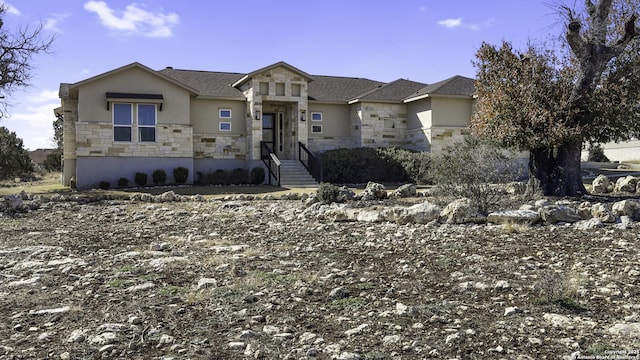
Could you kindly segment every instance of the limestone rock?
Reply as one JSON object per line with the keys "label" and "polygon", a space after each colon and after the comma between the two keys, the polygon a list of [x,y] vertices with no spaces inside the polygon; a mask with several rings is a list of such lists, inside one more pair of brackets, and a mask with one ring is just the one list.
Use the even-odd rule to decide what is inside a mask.
{"label": "limestone rock", "polygon": [[403,198],[408,197],[412,197],[416,196],[417,190],[416,185],[412,184],[405,184],[399,187],[391,193],[390,197]]}
{"label": "limestone rock", "polygon": [[491,223],[498,224],[514,223],[521,224],[534,224],[540,221],[540,216],[537,211],[529,210],[506,210],[490,213],[487,217],[487,221]]}
{"label": "limestone rock", "polygon": [[640,323],[631,323],[627,324],[623,323],[618,323],[608,329],[609,333],[613,334],[613,335],[629,337],[636,338],[640,338]]}
{"label": "limestone rock", "polygon": [[592,191],[595,193],[608,193],[612,191],[613,190],[613,186],[611,182],[607,176],[600,174],[593,180],[592,185]]}
{"label": "limestone rock", "polygon": [[349,200],[353,200],[355,198],[355,194],[351,189],[346,186],[342,186],[338,188],[337,202],[344,202]]}
{"label": "limestone rock", "polygon": [[603,222],[599,219],[595,218],[590,218],[592,219],[584,220],[580,220],[574,223],[574,228],[578,230],[590,230],[604,227],[604,226]]}
{"label": "limestone rock", "polygon": [[377,183],[373,182],[369,182],[365,188],[360,195],[359,199],[366,201],[387,199],[387,193],[384,185]]}
{"label": "limestone rock", "polygon": [[638,178],[633,176],[625,176],[627,177],[622,177],[617,180],[614,186],[614,192],[622,192],[635,193],[636,191],[636,187],[638,182]]}
{"label": "limestone rock", "polygon": [[635,199],[627,199],[614,203],[612,207],[612,212],[619,216],[628,216],[636,221],[640,216],[640,201]]}
{"label": "limestone rock", "polygon": [[479,223],[483,223],[486,221],[486,217],[480,213],[476,207],[472,203],[470,199],[466,198],[462,198],[454,201],[447,205],[441,212],[439,217],[441,222],[444,222],[450,224]]}
{"label": "limestone rock", "polygon": [[407,207],[397,207],[393,209],[393,216],[396,223],[401,224],[413,223],[416,224],[425,224],[437,219],[439,216],[442,210],[439,206],[428,202],[424,202]]}
{"label": "limestone rock", "polygon": [[604,204],[600,203],[596,203],[591,206],[591,217],[598,219],[604,223],[616,223],[616,217]]}
{"label": "limestone rock", "polygon": [[569,223],[573,223],[581,219],[576,210],[568,206],[562,205],[547,205],[540,208],[539,213],[541,218],[545,223],[554,224],[562,222]]}

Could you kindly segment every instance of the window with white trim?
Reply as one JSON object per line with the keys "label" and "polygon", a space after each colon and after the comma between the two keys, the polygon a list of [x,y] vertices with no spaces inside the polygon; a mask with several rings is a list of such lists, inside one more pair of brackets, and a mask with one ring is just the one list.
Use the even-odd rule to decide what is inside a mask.
{"label": "window with white trim", "polygon": [[140,142],[156,142],[156,121],[157,117],[156,108],[156,104],[137,104],[137,114],[138,136]]}
{"label": "window with white trim", "polygon": [[322,112],[311,112],[311,121],[321,121],[323,120],[323,116]]}
{"label": "window with white trim", "polygon": [[219,122],[219,131],[223,131],[226,132],[231,131],[232,127],[231,122]]}
{"label": "window with white trim", "polygon": [[322,133],[322,125],[312,125],[311,128],[311,133]]}
{"label": "window with white trim", "polygon": [[114,141],[123,142],[132,142],[133,112],[133,104],[119,103],[113,103],[113,110],[112,114],[113,118]]}
{"label": "window with white trim", "polygon": [[219,118],[228,119],[230,119],[232,116],[232,110],[230,109],[219,109]]}

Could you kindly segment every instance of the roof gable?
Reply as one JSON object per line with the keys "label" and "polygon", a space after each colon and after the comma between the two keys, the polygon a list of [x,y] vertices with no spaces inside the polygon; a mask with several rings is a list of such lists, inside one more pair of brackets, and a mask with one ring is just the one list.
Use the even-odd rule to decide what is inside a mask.
{"label": "roof gable", "polygon": [[188,86],[183,83],[179,82],[172,78],[168,77],[137,62],[132,63],[115,69],[92,77],[81,81],[76,83],[70,84],[68,86],[68,91],[76,91],[80,87],[112,76],[135,68],[142,70],[148,73],[161,78],[167,81],[192,93],[196,93],[195,89]]}
{"label": "roof gable", "polygon": [[282,67],[302,77],[307,79],[308,83],[314,80],[312,76],[301,70],[283,61],[281,61],[265,67],[264,67],[247,74],[232,84],[233,88],[241,85],[250,79],[258,75],[280,67]]}
{"label": "roof gable", "polygon": [[475,81],[474,79],[457,75],[439,82],[437,82],[420,89],[413,94],[407,96],[404,100],[405,102],[409,102],[436,95],[437,96],[455,96],[472,97],[475,92]]}

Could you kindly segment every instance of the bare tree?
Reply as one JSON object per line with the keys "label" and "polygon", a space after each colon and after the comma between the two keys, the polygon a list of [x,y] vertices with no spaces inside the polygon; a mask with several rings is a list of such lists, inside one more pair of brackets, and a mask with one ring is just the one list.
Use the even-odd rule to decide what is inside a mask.
{"label": "bare tree", "polygon": [[[0,98],[3,98],[17,88],[28,86],[33,72],[32,57],[40,53],[49,53],[52,44],[54,40],[54,36],[48,37],[44,37],[43,32],[43,25],[41,24],[34,29],[30,29],[28,26],[20,29],[13,33],[9,32],[6,28],[3,19],[7,10],[5,6],[0,5]],[[0,113],[0,117],[4,114]]]}

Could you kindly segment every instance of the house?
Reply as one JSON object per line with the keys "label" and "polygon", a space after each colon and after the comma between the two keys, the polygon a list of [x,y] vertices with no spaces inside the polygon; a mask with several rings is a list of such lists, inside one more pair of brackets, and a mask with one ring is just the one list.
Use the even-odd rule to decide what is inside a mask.
{"label": "house", "polygon": [[403,79],[388,83],[362,78],[311,75],[283,61],[248,73],[178,70],[170,67],[157,71],[138,63],[133,63],[73,84],[61,83],[59,93],[64,121],[64,183],[68,186],[73,178],[78,188],[95,188],[100,181],[116,182],[121,176],[131,180],[138,171],[150,173],[157,169],[165,169],[171,183],[172,169],[181,166],[189,169],[189,182],[194,181],[194,174],[219,169],[250,168],[263,165],[266,149],[280,160],[297,160],[303,148],[315,153],[338,148],[399,146],[420,151],[438,151],[451,140],[462,137],[468,126],[472,111],[474,80],[459,75],[431,85]]}

